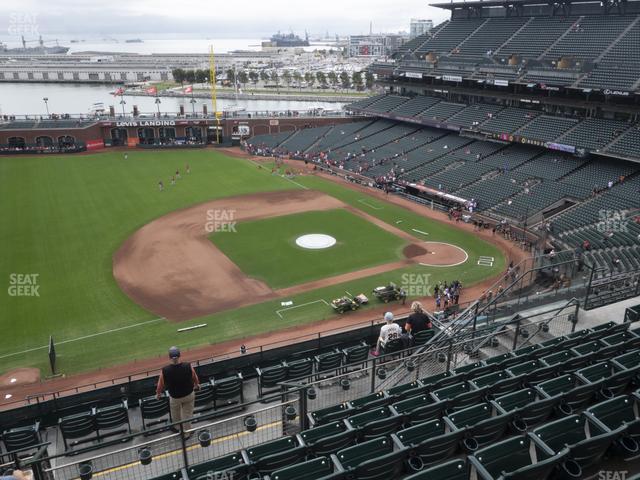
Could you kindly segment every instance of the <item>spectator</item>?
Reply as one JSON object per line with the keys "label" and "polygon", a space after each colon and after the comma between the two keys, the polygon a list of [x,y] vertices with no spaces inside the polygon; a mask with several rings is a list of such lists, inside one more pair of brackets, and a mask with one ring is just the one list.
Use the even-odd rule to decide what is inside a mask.
{"label": "spectator", "polygon": [[20,470],[13,470],[12,473],[6,473],[0,476],[0,480],[27,480],[27,476]]}
{"label": "spectator", "polygon": [[416,301],[414,301],[411,306],[411,310],[412,312],[409,316],[405,325],[405,330],[408,334],[413,335],[425,330],[432,328],[432,324],[421,303]]}
{"label": "spectator", "polygon": [[[158,400],[165,388],[169,391],[171,416],[173,422],[178,422],[192,419],[193,414],[195,394],[193,391],[199,389],[199,379],[193,367],[188,363],[180,361],[181,351],[174,346],[169,349],[169,356],[171,363],[162,369],[157,386],[156,393]],[[185,429],[190,429],[191,423],[186,421],[183,425]],[[177,429],[174,426],[171,430],[177,433]]]}
{"label": "spectator", "polygon": [[375,351],[373,353],[374,356],[378,356],[380,354],[380,350],[385,348],[385,347],[389,341],[400,338],[401,333],[402,335],[402,330],[398,324],[394,323],[394,315],[390,312],[386,312],[384,318],[386,324],[381,327],[380,334],[377,343]]}

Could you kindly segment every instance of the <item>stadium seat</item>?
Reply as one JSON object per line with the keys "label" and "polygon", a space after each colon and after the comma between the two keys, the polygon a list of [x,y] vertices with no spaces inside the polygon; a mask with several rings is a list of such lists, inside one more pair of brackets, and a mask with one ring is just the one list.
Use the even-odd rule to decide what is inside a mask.
{"label": "stadium seat", "polygon": [[[632,437],[636,442],[640,441],[640,413],[638,413],[638,407],[640,407],[640,399],[635,396],[631,395],[629,396],[620,396],[594,405],[585,410],[585,415],[603,428],[609,431],[616,431],[622,427],[625,436]],[[636,448],[636,455],[638,451]]]}
{"label": "stadium seat", "polygon": [[294,464],[302,460],[306,455],[306,447],[298,442],[297,437],[284,437],[252,447],[246,449],[247,456],[251,463],[251,468],[256,470],[262,475],[270,474],[274,471]]}
{"label": "stadium seat", "polygon": [[148,397],[140,399],[139,403],[143,427],[144,430],[148,430],[149,428],[162,423],[167,423],[171,422],[169,403],[168,397],[164,396],[159,399],[155,397]]}
{"label": "stadium seat", "polygon": [[414,425],[423,422],[441,418],[447,406],[447,401],[436,401],[431,395],[423,394],[400,401],[391,405],[390,409],[399,415],[404,417],[405,424],[409,424]]}
{"label": "stadium seat", "polygon": [[414,346],[423,346],[431,340],[435,334],[435,330],[431,329],[427,329],[416,333],[413,337],[413,342]]}
{"label": "stadium seat", "polygon": [[219,408],[221,404],[228,406],[236,403],[242,405],[244,402],[244,385],[242,375],[239,373],[234,376],[211,380],[212,382],[214,393],[214,409]]}
{"label": "stadium seat", "polygon": [[90,442],[99,440],[97,429],[95,423],[95,418],[92,411],[88,412],[63,417],[58,420],[58,427],[63,438],[65,449],[67,452],[72,447],[82,443]]}
{"label": "stadium seat", "polygon": [[313,372],[313,368],[314,364],[313,359],[309,358],[304,358],[296,360],[287,362],[286,361],[286,365],[288,369],[288,379],[296,379],[310,376]]}
{"label": "stadium seat", "polygon": [[373,409],[377,407],[385,406],[390,403],[392,399],[388,397],[382,392],[379,392],[360,397],[351,401],[347,402],[348,406],[356,413],[362,411]]}
{"label": "stadium seat", "polygon": [[437,401],[447,401],[447,409],[462,409],[475,404],[481,401],[486,393],[486,388],[475,389],[469,382],[464,382],[436,390],[431,393]]}
{"label": "stadium seat", "polygon": [[411,397],[418,396],[424,393],[428,392],[429,388],[424,386],[419,380],[414,382],[408,383],[389,388],[386,392],[387,396],[393,400],[391,401],[396,401]]}
{"label": "stadium seat", "polygon": [[482,362],[478,362],[470,364],[455,369],[455,374],[459,375],[463,374],[464,380],[470,380],[493,372],[496,370],[496,366],[492,364],[487,365]]}
{"label": "stadium seat", "polygon": [[521,378],[511,376],[507,371],[503,370],[475,378],[470,381],[476,389],[481,389],[485,387],[489,387],[487,391],[490,397],[494,397],[513,392],[521,388],[522,382]]}
{"label": "stadium seat", "polygon": [[310,453],[316,456],[324,456],[336,453],[338,451],[354,444],[356,439],[357,431],[348,429],[344,422],[339,421],[302,431],[299,435],[300,440],[308,449]]}
{"label": "stadium seat", "polygon": [[1,437],[8,452],[14,452],[31,448],[41,444],[40,431],[40,423],[37,421],[31,425],[4,430]]}
{"label": "stadium seat", "polygon": [[195,405],[194,412],[195,415],[211,410],[214,406],[214,388],[210,382],[202,382],[199,389],[195,391],[195,395],[194,404]]}
{"label": "stadium seat", "polygon": [[640,350],[636,350],[618,356],[613,358],[612,363],[622,369],[632,369],[639,365],[640,365]]}
{"label": "stadium seat", "polygon": [[467,463],[463,460],[453,460],[431,468],[424,469],[419,472],[405,478],[405,480],[469,480],[469,468]]}
{"label": "stadium seat", "polygon": [[[361,368],[365,365],[369,355],[370,347],[366,343],[346,348],[342,350],[343,358],[343,364],[345,367],[342,373],[348,373],[349,370],[356,370]],[[351,368],[346,366],[351,365]]]}
{"label": "stadium seat", "polygon": [[541,363],[540,360],[530,360],[523,363],[510,367],[507,371],[513,376],[521,379],[522,383],[528,385],[532,386],[555,377],[558,371],[558,366],[554,365],[550,366],[546,366]]}
{"label": "stadium seat", "polygon": [[403,417],[386,408],[378,408],[355,415],[351,416],[345,420],[349,426],[358,432],[358,438],[365,441],[382,436],[387,436],[396,431],[403,424]]}
{"label": "stadium seat", "polygon": [[281,390],[280,383],[284,381],[288,378],[288,369],[286,365],[281,364],[263,368],[256,367],[256,371],[258,378],[258,393],[260,398],[264,397],[267,394]]}
{"label": "stadium seat", "polygon": [[396,436],[403,446],[408,447],[414,446],[420,443],[446,434],[451,432],[446,423],[441,419],[437,419],[418,424],[409,428],[404,429],[396,433]]}
{"label": "stadium seat", "polygon": [[316,380],[320,380],[322,378],[326,378],[334,376],[338,373],[342,364],[343,353],[334,351],[321,354],[314,357],[316,368]]}
{"label": "stadium seat", "polygon": [[393,442],[388,438],[382,437],[377,439],[371,440],[349,448],[339,451],[336,456],[341,465],[348,473],[349,477],[355,480],[386,480],[392,478],[397,478],[403,470],[403,464],[407,454],[406,450],[394,450]]}
{"label": "stadium seat", "polygon": [[555,455],[550,455],[546,449],[542,449],[527,436],[520,436],[498,442],[479,450],[468,458],[479,479],[486,480],[508,480],[545,480],[552,474],[568,454],[568,448]]}
{"label": "stadium seat", "polygon": [[460,450],[460,444],[464,438],[465,434],[465,430],[449,431],[446,428],[443,434],[428,437],[425,431],[422,440],[415,444],[407,445],[400,439],[398,441],[409,448],[407,469],[414,471],[435,465],[451,458]]}
{"label": "stadium seat", "polygon": [[431,390],[433,390],[446,387],[465,381],[465,377],[464,374],[457,375],[447,371],[441,373],[424,378],[420,379],[420,381],[423,385]]}
{"label": "stadium seat", "polygon": [[603,398],[607,399],[622,394],[637,376],[640,372],[640,364],[631,369],[621,369],[615,366],[615,364],[608,362],[602,362],[577,371],[576,376],[585,384],[600,383],[600,393]]}
{"label": "stadium seat", "polygon": [[532,438],[542,449],[546,449],[550,455],[555,455],[568,450],[567,458],[576,462],[583,471],[599,464],[601,460],[620,432],[616,431],[608,431],[602,428],[585,416],[573,415],[535,428],[532,433]]}
{"label": "stadium seat", "polygon": [[481,403],[455,412],[445,417],[444,421],[449,425],[452,430],[466,430],[465,439],[463,443],[464,447],[467,452],[471,453],[482,447],[499,440],[505,435],[513,418],[513,414],[500,411],[494,410],[491,404],[485,403]]}
{"label": "stadium seat", "polygon": [[492,402],[497,411],[513,414],[513,429],[517,432],[523,432],[540,423],[544,422],[552,416],[554,411],[558,406],[561,400],[559,396],[548,398],[543,398],[535,389],[525,389],[495,398]]}
{"label": "stadium seat", "polygon": [[97,408],[94,413],[95,417],[96,428],[99,438],[104,438],[108,436],[119,435],[123,433],[131,433],[131,427],[129,419],[129,413],[127,403],[128,402],[124,401],[119,404],[101,408]]}
{"label": "stadium seat", "polygon": [[339,480],[345,478],[345,473],[341,471],[337,470],[331,459],[324,457],[319,457],[298,464],[275,471],[270,477],[271,480]]}
{"label": "stadium seat", "polygon": [[351,414],[355,412],[345,403],[310,412],[308,415],[310,422],[312,426],[318,425],[346,418]]}
{"label": "stadium seat", "polygon": [[601,387],[600,383],[595,383],[584,385],[573,375],[566,375],[550,380],[541,383],[535,387],[545,398],[552,398],[557,396],[560,400],[557,410],[561,415],[570,415],[584,408],[592,403]]}

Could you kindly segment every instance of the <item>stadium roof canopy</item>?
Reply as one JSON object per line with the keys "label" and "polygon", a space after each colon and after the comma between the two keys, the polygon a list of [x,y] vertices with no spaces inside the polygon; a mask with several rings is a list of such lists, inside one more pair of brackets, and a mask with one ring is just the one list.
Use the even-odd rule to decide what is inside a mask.
{"label": "stadium roof canopy", "polygon": [[564,0],[560,1],[522,0],[482,0],[478,1],[456,1],[436,3],[430,4],[430,6],[449,10],[470,8],[475,9],[489,7],[502,7],[506,8],[511,7],[538,6],[551,6],[560,7],[564,5],[574,4],[590,4],[598,7],[603,6],[615,7],[629,3],[639,4],[638,0],[609,0],[605,2],[598,0]]}

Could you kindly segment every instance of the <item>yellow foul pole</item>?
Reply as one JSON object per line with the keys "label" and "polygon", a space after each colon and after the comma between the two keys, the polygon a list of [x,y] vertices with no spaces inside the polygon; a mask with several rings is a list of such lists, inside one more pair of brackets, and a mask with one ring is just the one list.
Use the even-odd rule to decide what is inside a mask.
{"label": "yellow foul pole", "polygon": [[210,87],[212,106],[213,110],[216,120],[216,142],[220,144],[220,122],[221,112],[218,112],[217,106],[216,73],[215,58],[213,44],[210,47]]}

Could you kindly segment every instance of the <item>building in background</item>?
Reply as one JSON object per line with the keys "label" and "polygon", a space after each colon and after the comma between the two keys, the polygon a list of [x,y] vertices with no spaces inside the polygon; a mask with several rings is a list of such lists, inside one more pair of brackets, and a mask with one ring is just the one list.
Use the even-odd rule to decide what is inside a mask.
{"label": "building in background", "polygon": [[410,39],[412,39],[429,32],[433,27],[433,21],[429,19],[411,19],[410,24]]}
{"label": "building in background", "polygon": [[367,35],[350,35],[347,49],[349,57],[381,57],[390,56],[392,52],[399,48],[407,39],[406,35],[394,34],[371,34]]}

